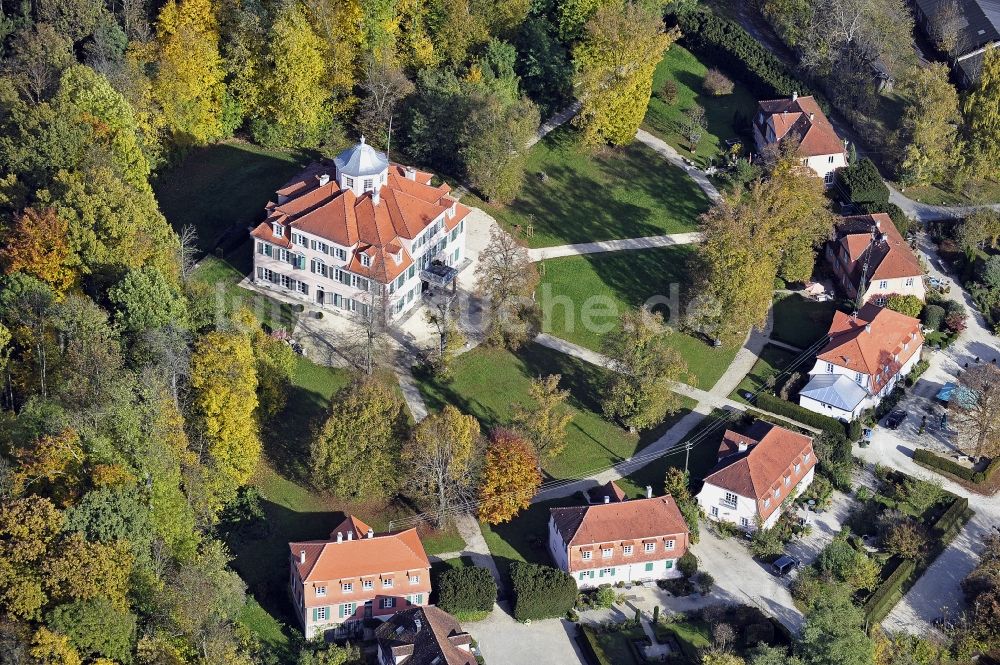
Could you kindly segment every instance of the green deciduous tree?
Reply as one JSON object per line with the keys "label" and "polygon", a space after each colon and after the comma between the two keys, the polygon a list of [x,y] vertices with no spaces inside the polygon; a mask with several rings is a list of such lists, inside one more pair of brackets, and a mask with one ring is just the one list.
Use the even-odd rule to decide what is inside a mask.
{"label": "green deciduous tree", "polygon": [[806,665],[874,665],[874,645],[872,639],[864,632],[862,611],[853,605],[848,595],[841,593],[826,593],[819,596],[807,615],[800,642],[800,652]]}
{"label": "green deciduous tree", "polygon": [[666,337],[671,331],[663,323],[662,316],[643,310],[627,312],[622,315],[620,332],[606,337],[604,352],[612,359],[614,373],[609,375],[602,406],[607,416],[618,420],[631,429],[647,429],[658,424],[669,414],[679,408],[680,396],[672,390],[673,382],[681,380],[688,374],[686,364],[677,351],[666,344]]}
{"label": "green deciduous tree", "polygon": [[185,298],[176,286],[166,279],[158,269],[151,267],[146,267],[136,270],[131,270],[108,291],[108,298],[115,310],[115,320],[122,330],[131,334],[138,334],[148,329],[164,327],[170,325],[180,328],[185,328],[187,324],[187,311]]}
{"label": "green deciduous tree", "polygon": [[555,374],[532,379],[528,389],[528,395],[534,402],[532,406],[514,405],[514,421],[516,428],[525,433],[534,445],[535,450],[540,457],[553,457],[559,454],[565,446],[566,430],[572,420],[573,415],[565,409],[565,403],[569,396],[569,391],[559,389],[560,374]]}
{"label": "green deciduous tree", "polygon": [[377,377],[361,377],[337,393],[331,401],[330,413],[312,443],[310,465],[313,482],[342,496],[354,498],[386,496],[394,490],[397,474],[397,461],[405,434],[403,422],[403,404],[397,392]]}
{"label": "green deciduous tree", "polygon": [[892,294],[887,299],[886,306],[892,310],[916,318],[919,316],[923,308],[923,303],[918,297],[911,295]]}
{"label": "green deciduous tree", "polygon": [[665,32],[661,14],[636,2],[610,2],[600,6],[587,23],[583,40],[574,48],[573,57],[576,71],[575,80],[576,93],[581,102],[581,109],[574,122],[582,128],[584,142],[593,145],[608,143],[623,145],[632,141],[645,113],[651,95],[653,73],[664,52],[679,36],[679,31]]}
{"label": "green deciduous tree", "polygon": [[12,77],[21,93],[34,102],[39,102],[51,95],[55,88],[61,72],[74,61],[72,41],[49,24],[41,22],[17,31],[12,40],[9,66]]}
{"label": "green deciduous tree", "polygon": [[967,171],[973,179],[980,180],[996,173],[995,165],[1000,161],[1000,47],[992,46],[983,55],[983,62],[979,81],[966,97],[963,106],[967,147]]}
{"label": "green deciduous tree", "polygon": [[956,238],[963,250],[971,254],[978,249],[988,246],[995,247],[1000,239],[1000,212],[986,208],[982,208],[971,213],[956,227]]}
{"label": "green deciduous tree", "polygon": [[516,349],[532,336],[531,331],[534,326],[537,307],[532,298],[539,276],[525,249],[507,232],[498,227],[491,230],[490,242],[481,254],[477,277],[477,290],[489,303],[491,310],[488,323],[487,338],[489,343]]}
{"label": "green deciduous tree", "polygon": [[903,90],[908,102],[893,140],[896,154],[897,170],[902,181],[911,184],[924,184],[942,181],[957,159],[956,144],[957,130],[960,119],[958,93],[949,80],[949,69],[945,63],[937,63],[927,67],[915,67],[910,70],[904,80]]}
{"label": "green deciduous tree", "polygon": [[513,200],[520,191],[524,175],[526,155],[525,144],[537,129],[540,120],[537,108],[531,101],[524,97],[511,102],[496,94],[474,95],[471,111],[466,120],[463,130],[463,147],[461,152],[469,182],[491,202],[506,204]]}
{"label": "green deciduous tree", "polygon": [[137,619],[135,615],[115,607],[105,598],[99,597],[88,601],[80,601],[56,607],[50,614],[47,622],[55,631],[68,637],[75,648],[84,656],[101,657],[120,662],[130,662],[132,657],[132,648],[135,638]]}

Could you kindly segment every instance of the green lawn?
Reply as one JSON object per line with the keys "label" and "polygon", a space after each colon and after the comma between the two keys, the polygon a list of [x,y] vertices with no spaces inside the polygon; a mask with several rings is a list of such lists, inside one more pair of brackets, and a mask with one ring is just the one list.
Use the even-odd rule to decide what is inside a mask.
{"label": "green lawn", "polygon": [[[536,296],[543,312],[542,331],[600,352],[605,335],[615,331],[619,313],[635,308],[656,298],[668,303],[676,302],[675,313],[668,307],[660,306],[654,307],[670,322],[678,323],[692,294],[688,286],[693,282],[688,266],[695,250],[690,246],[672,247],[568,257],[546,260],[541,267],[543,274]],[[698,387],[709,390],[725,372],[738,350],[736,346],[713,348],[701,338],[675,331],[669,337],[669,343],[685,359]]]}
{"label": "green lawn", "polygon": [[170,223],[178,230],[187,225],[193,225],[198,232],[200,249],[211,252],[230,228],[235,236],[241,234],[247,225],[263,219],[264,207],[275,191],[306,164],[309,158],[301,154],[284,151],[270,151],[247,143],[229,142],[192,150],[183,161],[164,173],[153,185],[162,211]]}
{"label": "green lawn", "polygon": [[776,297],[773,310],[774,322],[771,338],[803,349],[808,347],[827,334],[837,306],[835,301],[820,302],[804,298],[798,293]]}
{"label": "green lawn", "polygon": [[298,315],[289,304],[280,302],[264,295],[240,287],[239,283],[246,274],[226,260],[206,255],[200,261],[193,274],[194,282],[203,284],[207,297],[203,300],[208,306],[216,309],[210,313],[215,317],[226,317],[240,307],[246,307],[252,310],[260,322],[268,329],[284,329],[290,331],[294,328]]}
{"label": "green lawn", "polygon": [[942,184],[933,185],[916,186],[905,188],[905,196],[919,202],[934,205],[954,205],[991,204],[1000,202],[1000,179],[985,179],[979,183],[971,182],[966,184],[963,190],[957,191]]}
{"label": "green lawn", "polygon": [[[731,394],[730,398],[740,402],[749,403],[742,395],[744,391],[755,393],[762,388],[767,389],[767,382],[769,377],[775,377],[777,382],[772,386],[774,390],[780,390],[781,386],[790,376],[784,376],[780,380],[776,377],[788,367],[798,354],[773,345],[766,345],[751,370]],[[809,368],[805,362],[796,367],[796,371],[808,371]]]}
{"label": "green lawn", "polygon": [[561,374],[560,387],[570,391],[567,407],[574,417],[567,430],[567,445],[559,455],[543,464],[546,479],[560,479],[589,475],[632,456],[690,409],[693,403],[685,398],[682,409],[659,427],[640,434],[633,434],[606,420],[601,414],[600,398],[607,371],[575,358],[535,344],[529,344],[516,353],[480,347],[455,359],[451,381],[444,382],[427,375],[417,376],[420,390],[429,408],[436,411],[449,403],[479,419],[484,430],[511,423],[514,404],[531,405],[528,389],[532,378],[552,374]]}
{"label": "green lawn", "polygon": [[[723,96],[710,96],[703,93],[702,81],[707,69],[693,54],[678,44],[673,44],[665,53],[654,74],[653,92],[642,127],[661,138],[685,156],[704,166],[711,160],[727,150],[725,139],[739,139],[748,147],[753,138],[749,134],[749,120],[756,109],[757,101],[749,90],[736,80],[733,93]],[[697,103],[705,109],[707,126],[694,154],[690,150],[690,145],[682,130],[686,111]],[[677,84],[677,97],[673,104],[668,105],[659,95],[664,83],[672,78]],[[739,117],[744,118],[745,127],[740,127]]]}
{"label": "green lawn", "polygon": [[[469,201],[481,206],[531,247],[537,247],[692,231],[697,229],[699,215],[708,209],[708,198],[687,175],[641,143],[636,142],[621,148],[587,149],[578,144],[576,131],[565,126],[549,134],[528,153],[525,181],[519,197],[505,208],[483,204],[470,195]],[[527,238],[529,226],[534,230]]]}
{"label": "green lawn", "polygon": [[635,626],[620,631],[608,632],[597,632],[588,626],[583,626],[583,639],[588,642],[596,657],[598,665],[637,665],[637,660],[630,642],[636,639],[644,639],[646,635],[641,627]]}

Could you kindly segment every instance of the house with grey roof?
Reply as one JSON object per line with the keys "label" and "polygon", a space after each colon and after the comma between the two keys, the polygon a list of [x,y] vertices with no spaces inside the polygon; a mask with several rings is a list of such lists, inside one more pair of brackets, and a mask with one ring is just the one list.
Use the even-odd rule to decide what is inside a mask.
{"label": "house with grey roof", "polygon": [[940,45],[945,42],[957,74],[964,87],[971,87],[977,82],[982,68],[983,56],[987,49],[1000,46],[1000,0],[915,0],[913,4],[917,23],[929,38]]}

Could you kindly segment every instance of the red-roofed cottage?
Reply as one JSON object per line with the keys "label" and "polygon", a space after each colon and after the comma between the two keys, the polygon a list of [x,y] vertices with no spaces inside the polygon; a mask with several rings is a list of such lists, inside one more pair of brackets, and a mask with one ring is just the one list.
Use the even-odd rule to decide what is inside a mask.
{"label": "red-roofed cottage", "polygon": [[349,516],[331,532],[330,540],[297,542],[289,542],[290,560],[290,589],[293,602],[308,640],[331,629],[336,637],[351,635],[360,630],[362,621],[367,618],[386,619],[405,607],[426,605],[430,594],[430,563],[415,529],[376,535],[371,528],[356,518]]}
{"label": "red-roofed cottage", "polygon": [[847,155],[845,145],[813,97],[809,96],[800,97],[794,92],[791,98],[760,101],[757,113],[753,121],[754,139],[758,150],[792,135],[800,141],[798,152],[803,164],[811,168],[829,187],[833,183],[835,169],[847,166]]}
{"label": "red-roofed cottage", "polygon": [[859,416],[865,409],[874,408],[919,361],[924,340],[919,320],[873,304],[867,304],[855,317],[839,311],[835,313],[829,333],[829,341],[817,356],[816,364],[810,372],[810,382],[799,392],[800,405],[813,411],[849,422]]}
{"label": "red-roofed cottage", "polygon": [[726,430],[719,450],[717,464],[706,477],[702,489],[697,496],[697,501],[709,519],[730,522],[748,531],[774,526],[780,516],[782,503],[790,496],[797,496],[813,481],[816,460],[810,437],[758,420],[744,433]]}
{"label": "red-roofed cottage", "polygon": [[837,224],[836,239],[827,245],[826,256],[843,290],[853,299],[862,291],[862,304],[872,300],[877,304],[884,306],[887,296],[894,294],[912,295],[923,301],[926,295],[923,279],[924,271],[913,251],[899,233],[887,213],[874,214],[845,217]]}
{"label": "red-roofed cottage", "polygon": [[647,487],[647,498],[634,500],[614,500],[614,493],[604,495],[604,502],[593,505],[550,509],[549,548],[557,567],[570,573],[581,588],[592,587],[605,583],[628,582],[660,579],[679,576],[675,561],[686,552],[689,542],[688,527],[671,496],[651,497],[651,489]]}
{"label": "red-roofed cottage", "polygon": [[266,205],[266,220],[254,229],[254,283],[336,311],[366,314],[376,293],[384,295],[390,317],[397,317],[414,305],[426,288],[452,285],[465,257],[465,219],[471,210],[451,198],[449,185],[431,185],[432,174],[390,163],[385,155],[362,141],[339,155],[332,165],[314,163],[276,192],[277,198]]}

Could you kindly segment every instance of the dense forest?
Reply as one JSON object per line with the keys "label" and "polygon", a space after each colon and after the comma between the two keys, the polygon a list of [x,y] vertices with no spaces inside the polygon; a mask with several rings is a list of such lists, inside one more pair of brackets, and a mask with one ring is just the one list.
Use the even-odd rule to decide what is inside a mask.
{"label": "dense forest", "polygon": [[[332,150],[360,134],[384,149],[391,141],[416,161],[464,180],[492,201],[514,197],[523,174],[521,147],[542,116],[570,102],[574,84],[594,87],[594,112],[581,114],[581,128],[593,143],[622,141],[621,114],[638,124],[648,98],[652,68],[669,42],[659,2],[630,6],[586,0],[488,2],[484,0],[168,0],[38,0],[2,3],[0,19],[0,270],[0,663],[248,663],[287,660],[288,654],[273,654],[236,620],[246,601],[246,585],[232,569],[218,529],[259,463],[262,426],[281,409],[295,357],[287,344],[266,334],[250,310],[218,311],[208,285],[190,278],[197,253],[192,235],[172,228],[160,210],[150,182],[199,146],[238,137],[270,147]],[[302,662],[346,662],[351,653],[310,646],[291,656]]]}

